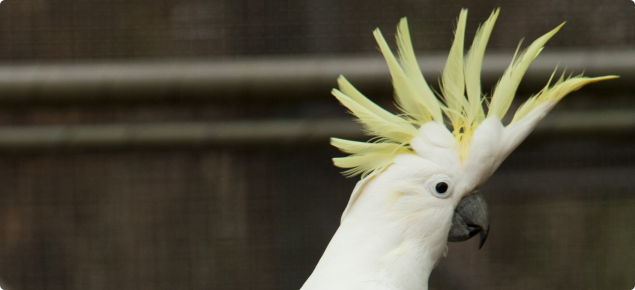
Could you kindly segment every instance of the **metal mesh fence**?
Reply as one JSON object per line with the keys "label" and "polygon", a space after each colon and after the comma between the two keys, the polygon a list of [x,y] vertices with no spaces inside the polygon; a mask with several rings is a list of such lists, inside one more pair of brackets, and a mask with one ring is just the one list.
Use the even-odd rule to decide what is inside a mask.
{"label": "metal mesh fence", "polygon": [[[312,271],[337,226],[356,180],[341,177],[329,158],[342,156],[325,141],[305,142],[186,148],[91,150],[81,152],[49,150],[0,154],[0,287],[10,289],[298,289]],[[468,36],[497,6],[503,7],[489,46],[490,50],[513,50],[523,36],[530,41],[567,20],[567,26],[547,45],[551,49],[630,49],[635,39],[635,6],[630,0],[574,1],[337,1],[223,1],[69,0],[65,1],[5,0],[0,5],[0,61],[7,63],[130,59],[135,58],[262,57],[316,54],[378,54],[371,31],[379,26],[389,40],[400,17],[408,15],[417,51],[447,51],[451,43],[453,24],[461,7],[469,7]],[[634,130],[614,133],[531,137],[513,154],[482,189],[491,207],[492,231],[483,250],[478,251],[475,241],[450,245],[449,255],[431,277],[431,289],[631,289],[635,284],[635,226],[635,193],[635,148]],[[100,103],[15,105],[0,108],[0,125],[32,125],[257,120],[273,118],[342,118],[344,110],[332,100],[257,101],[249,100],[196,103],[171,99],[163,103],[105,104]],[[619,102],[606,103],[608,96],[597,94],[580,103],[569,102],[560,107],[614,109],[632,107],[631,92],[621,90]]]}
{"label": "metal mesh fence", "polygon": [[474,31],[479,23],[485,20],[494,7],[501,7],[502,11],[489,46],[493,50],[513,50],[521,38],[533,39],[545,33],[564,21],[568,23],[562,32],[549,43],[550,48],[618,48],[631,47],[635,36],[635,21],[632,15],[632,2],[626,0],[570,1],[543,0],[537,1],[414,1],[410,0],[392,1],[383,0],[361,1],[307,0],[299,1],[277,0],[256,0],[244,1],[222,0],[209,1],[195,0],[154,1],[142,0],[123,1],[119,0],[55,0],[51,1],[31,0],[10,1],[6,0],[0,10],[0,60],[54,60],[199,57],[213,57],[247,55],[264,55],[362,53],[375,52],[376,46],[370,31],[378,27],[391,36],[400,17],[408,16],[416,49],[424,51],[445,51],[451,44],[453,24],[461,7],[470,8],[468,31]]}
{"label": "metal mesh fence", "polygon": [[[231,149],[176,151],[62,154],[42,154],[27,156],[5,156],[0,159],[2,193],[0,270],[3,286],[9,289],[298,289],[312,270],[334,231],[355,181],[341,177],[328,158],[338,153],[325,146],[287,146],[265,150]],[[479,251],[475,241],[450,245],[449,255],[432,275],[431,287],[435,289],[556,289],[566,287],[585,289],[630,287],[635,266],[635,252],[631,249],[635,236],[631,222],[635,218],[633,189],[633,148],[635,140],[604,136],[601,145],[607,150],[597,151],[588,139],[552,137],[545,139],[533,138],[519,148],[482,189],[490,204],[492,232],[484,248]],[[589,156],[594,156],[589,163],[579,164]],[[592,160],[615,160],[602,164]]]}

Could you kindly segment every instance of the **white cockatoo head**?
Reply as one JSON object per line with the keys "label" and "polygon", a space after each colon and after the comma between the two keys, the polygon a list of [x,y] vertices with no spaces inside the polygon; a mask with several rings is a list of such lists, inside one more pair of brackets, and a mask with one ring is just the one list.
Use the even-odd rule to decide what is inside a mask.
{"label": "white cockatoo head", "polygon": [[489,98],[481,93],[480,74],[485,48],[499,11],[495,10],[487,21],[479,27],[470,50],[464,55],[464,36],[467,12],[464,8],[459,17],[454,41],[441,77],[439,93],[435,94],[426,83],[414,54],[405,17],[398,25],[397,41],[400,59],[396,59],[379,30],[375,30],[374,35],[386,60],[392,77],[399,114],[392,114],[369,100],[352,86],[343,76],[338,79],[339,87],[331,92],[362,124],[367,134],[373,137],[368,143],[332,138],[331,144],[350,155],[334,159],[335,166],[348,169],[343,173],[348,176],[361,175],[362,179],[357,185],[342,216],[342,222],[313,273],[302,289],[427,289],[427,277],[445,251],[447,241],[464,241],[480,232],[482,245],[489,228],[487,205],[477,188],[487,180],[510,153],[518,146],[560,99],[587,84],[616,77],[612,76],[593,78],[578,76],[565,78],[564,74],[552,86],[548,83],[542,91],[528,99],[516,112],[510,124],[504,126],[501,120],[506,115],[522,77],[533,59],[538,55],[547,41],[559,30],[560,26],[534,41],[524,52],[517,52]]}
{"label": "white cockatoo head", "polygon": [[[547,41],[560,29],[561,25],[536,40],[523,52],[517,52],[489,98],[481,93],[480,74],[486,45],[499,12],[495,10],[486,22],[479,27],[470,50],[464,55],[463,49],[467,10],[463,9],[459,17],[454,41],[441,77],[439,93],[435,94],[427,84],[422,74],[413,50],[406,19],[402,19],[398,26],[397,41],[400,59],[396,59],[378,28],[373,33],[387,62],[393,81],[396,102],[401,114],[394,115],[370,101],[358,91],[342,76],[338,80],[340,90],[334,89],[332,94],[356,116],[368,135],[374,137],[367,143],[332,138],[332,145],[352,155],[333,159],[336,166],[349,169],[343,173],[349,176],[361,174],[362,179],[342,217],[343,223],[349,213],[353,212],[366,184],[380,178],[382,191],[375,190],[375,210],[402,220],[405,227],[422,228],[421,223],[430,222],[429,209],[445,213],[438,219],[463,225],[453,225],[449,241],[466,240],[480,231],[482,243],[487,233],[487,225],[478,225],[487,220],[486,204],[476,189],[488,179],[503,161],[527,136],[561,98],[587,84],[617,77],[611,76],[588,78],[581,75],[567,78],[563,74],[553,85],[547,84],[542,91],[528,99],[516,112],[511,123],[504,127],[502,120],[509,108],[522,77],[531,63],[538,55]],[[426,216],[427,220],[417,218]]]}

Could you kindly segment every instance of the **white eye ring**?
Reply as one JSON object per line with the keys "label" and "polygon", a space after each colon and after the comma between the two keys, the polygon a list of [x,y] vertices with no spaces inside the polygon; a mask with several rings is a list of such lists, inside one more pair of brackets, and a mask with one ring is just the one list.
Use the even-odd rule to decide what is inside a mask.
{"label": "white eye ring", "polygon": [[435,196],[439,198],[447,198],[451,196],[454,184],[453,179],[448,176],[444,174],[435,174],[426,180],[425,185],[429,192]]}

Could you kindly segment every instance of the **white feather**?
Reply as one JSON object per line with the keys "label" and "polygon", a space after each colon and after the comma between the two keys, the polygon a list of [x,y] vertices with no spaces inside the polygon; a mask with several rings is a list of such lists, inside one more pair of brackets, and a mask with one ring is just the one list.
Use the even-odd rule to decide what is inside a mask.
{"label": "white feather", "polygon": [[[498,14],[497,9],[479,30],[465,62],[463,58],[463,44],[467,10],[461,10],[454,42],[442,76],[442,90],[445,106],[433,96],[418,68],[405,19],[400,22],[397,39],[401,57],[401,63],[395,58],[379,30],[374,33],[392,76],[398,105],[404,114],[395,115],[374,104],[359,92],[342,76],[338,81],[341,90],[332,90],[335,97],[353,113],[363,125],[368,135],[376,136],[367,143],[333,138],[331,142],[334,146],[351,155],[334,159],[335,166],[350,169],[344,173],[351,175],[361,174],[363,179],[357,184],[342,215],[341,224],[314,271],[301,289],[309,290],[426,290],[429,274],[444,254],[453,211],[460,200],[486,181],[501,163],[530,133],[545,115],[568,93],[592,82],[609,79],[615,77],[586,78],[578,76],[565,80],[561,78],[553,87],[546,86],[538,95],[532,97],[519,109],[510,125],[504,127],[501,120],[507,112],[522,77],[531,62],[560,27],[539,38],[523,53],[513,59],[494,92],[486,119],[481,103],[485,100],[480,91],[480,70],[486,43]],[[434,187],[440,177],[449,182],[448,191],[441,197]],[[444,125],[441,110],[451,122],[452,132]]]}
{"label": "white feather", "polygon": [[426,289],[428,276],[445,250],[445,243],[455,202],[454,197],[440,199],[430,194],[421,184],[425,183],[425,179],[435,173],[447,170],[414,154],[403,154],[396,157],[393,165],[380,174],[365,179],[358,184],[349,204],[341,224],[311,276],[301,290],[342,290],[415,289]]}

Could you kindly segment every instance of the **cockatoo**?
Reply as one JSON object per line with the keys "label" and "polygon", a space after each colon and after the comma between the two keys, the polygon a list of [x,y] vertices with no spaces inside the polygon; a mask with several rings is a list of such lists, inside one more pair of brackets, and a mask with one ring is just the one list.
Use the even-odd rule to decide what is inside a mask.
{"label": "cockatoo", "polygon": [[519,107],[510,123],[505,127],[501,121],[508,111],[522,77],[530,64],[542,50],[545,43],[560,29],[562,24],[536,40],[525,51],[515,54],[489,99],[481,93],[480,74],[485,48],[500,10],[494,10],[488,20],[479,27],[470,49],[465,56],[463,50],[467,10],[463,9],[459,16],[453,44],[441,76],[439,93],[434,93],[425,81],[414,54],[406,19],[400,21],[396,38],[400,59],[395,58],[378,28],[374,34],[392,77],[399,114],[395,115],[380,107],[365,97],[342,76],[338,80],[339,88],[331,92],[357,119],[372,138],[368,143],[332,138],[330,143],[351,156],[333,159],[336,167],[347,168],[345,175],[352,176],[360,174],[362,178],[357,184],[341,217],[341,223],[313,272],[301,290],[426,290],[430,273],[447,251],[447,241],[464,241],[480,233],[481,247],[488,234],[489,226],[487,206],[478,189],[493,173],[501,163],[527,136],[544,116],[567,94],[587,84],[618,77],[610,76],[590,78],[581,75],[570,77],[562,76],[551,86],[554,73],[545,87]]}

